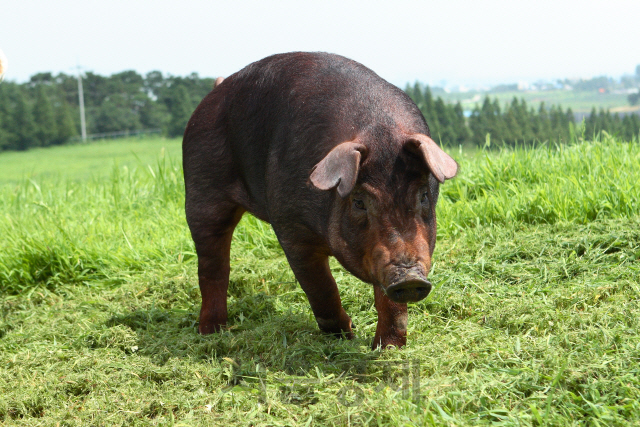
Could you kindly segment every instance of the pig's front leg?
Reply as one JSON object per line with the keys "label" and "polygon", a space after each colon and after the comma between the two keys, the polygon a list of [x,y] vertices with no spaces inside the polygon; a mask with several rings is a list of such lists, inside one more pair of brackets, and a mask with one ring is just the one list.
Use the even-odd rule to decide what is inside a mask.
{"label": "pig's front leg", "polygon": [[407,310],[407,304],[392,302],[386,295],[380,286],[374,286],[374,291],[375,305],[378,315],[378,320],[377,327],[372,346],[373,350],[379,347],[386,348],[389,344],[398,347],[402,347],[406,344],[407,330],[407,321],[408,317]]}
{"label": "pig's front leg", "polygon": [[344,333],[345,338],[353,339],[351,320],[342,306],[337,286],[330,270],[327,256],[315,254],[313,252],[298,248],[287,248],[283,246],[290,265],[309,301],[319,327],[322,331],[340,336]]}

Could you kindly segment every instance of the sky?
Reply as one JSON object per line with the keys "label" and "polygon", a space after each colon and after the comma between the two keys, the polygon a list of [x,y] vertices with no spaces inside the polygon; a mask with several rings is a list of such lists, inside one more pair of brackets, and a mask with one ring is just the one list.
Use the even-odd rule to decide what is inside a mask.
{"label": "sky", "polygon": [[81,0],[0,0],[0,46],[10,61],[5,79],[24,83],[37,72],[74,73],[78,66],[87,71],[107,75],[126,70],[134,70],[142,74],[155,70],[174,75],[185,75],[195,72],[205,77],[226,76],[257,60],[272,54],[290,51],[325,51],[341,54],[364,64],[398,87],[417,80],[432,85],[486,85],[566,78],[589,78],[601,75],[619,77],[624,74],[633,74],[640,60],[640,0],[473,1],[341,0],[308,1],[304,0],[255,1],[153,0]]}

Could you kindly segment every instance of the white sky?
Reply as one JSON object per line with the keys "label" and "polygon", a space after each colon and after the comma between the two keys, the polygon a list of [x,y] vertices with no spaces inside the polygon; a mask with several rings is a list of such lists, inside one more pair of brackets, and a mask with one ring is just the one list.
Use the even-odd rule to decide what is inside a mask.
{"label": "white sky", "polygon": [[0,0],[0,47],[10,60],[6,79],[21,82],[38,72],[50,71],[72,73],[77,64],[90,71],[105,75],[131,69],[144,73],[154,70],[181,76],[195,71],[203,76],[229,75],[251,62],[274,53],[299,50],[336,52],[363,63],[391,82],[401,86],[416,79],[429,84],[490,84],[570,77],[633,74],[640,61],[640,0],[472,1],[449,0],[431,1],[281,0],[277,1],[131,0],[45,0]]}

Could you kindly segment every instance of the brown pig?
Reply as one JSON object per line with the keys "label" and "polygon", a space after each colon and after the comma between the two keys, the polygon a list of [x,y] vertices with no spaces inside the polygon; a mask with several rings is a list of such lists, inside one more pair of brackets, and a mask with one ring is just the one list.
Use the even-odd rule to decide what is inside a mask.
{"label": "brown pig", "polygon": [[269,56],[222,80],[202,101],[188,122],[183,141],[183,158],[186,193],[186,214],[198,257],[199,284],[202,297],[199,330],[203,335],[216,332],[227,323],[227,293],[230,269],[230,247],[234,230],[245,211],[271,224],[296,277],[307,296],[320,330],[352,338],[352,321],[343,308],[338,289],[329,269],[328,256],[333,256],[356,277],[373,285],[378,322],[372,348],[406,345],[407,303],[421,300],[429,294],[432,285],[427,279],[436,240],[436,205],[440,184],[457,174],[458,164],[431,139],[426,121],[414,102],[402,91],[357,62],[334,54],[297,52]]}

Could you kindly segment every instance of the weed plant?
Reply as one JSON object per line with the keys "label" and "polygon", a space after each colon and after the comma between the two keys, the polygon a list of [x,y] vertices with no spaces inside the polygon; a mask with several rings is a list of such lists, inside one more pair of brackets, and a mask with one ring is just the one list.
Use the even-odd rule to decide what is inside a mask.
{"label": "weed plant", "polygon": [[[335,262],[331,263],[345,307],[357,326],[355,340],[334,339],[319,332],[305,297],[290,270],[270,226],[246,215],[233,236],[228,331],[204,337],[197,334],[199,296],[194,249],[184,218],[181,164],[178,141],[156,141],[145,154],[124,156],[125,145],[95,145],[53,148],[50,155],[59,158],[59,169],[42,176],[7,176],[6,155],[0,157],[0,274],[0,422],[9,425],[539,425],[627,425],[640,423],[640,214],[640,147],[605,135],[601,140],[564,146],[453,154],[461,165],[459,177],[443,185],[438,210],[439,238],[431,277],[435,288],[427,299],[409,306],[409,339],[405,349],[369,350],[377,320],[370,286],[358,281]],[[25,175],[48,152],[36,150],[10,157],[24,164]],[[99,149],[104,161],[91,172],[78,166]]]}

